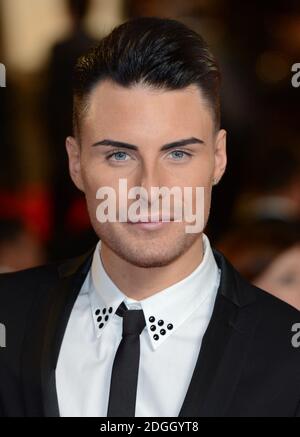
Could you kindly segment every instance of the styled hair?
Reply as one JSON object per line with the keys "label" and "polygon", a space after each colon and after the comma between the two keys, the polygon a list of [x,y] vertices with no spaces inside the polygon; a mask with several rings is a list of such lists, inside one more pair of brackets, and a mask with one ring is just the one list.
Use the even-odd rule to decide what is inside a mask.
{"label": "styled hair", "polygon": [[83,114],[88,108],[88,98],[94,86],[103,80],[109,79],[118,84],[127,88],[137,84],[142,83],[152,87],[169,90],[181,89],[194,84],[199,87],[212,113],[217,130],[220,124],[220,73],[218,65],[207,44],[201,36],[181,22],[175,20],[155,17],[141,17],[126,22],[117,27],[96,46],[85,55],[79,58],[74,71],[74,105],[73,116],[74,134],[78,133],[80,121]]}

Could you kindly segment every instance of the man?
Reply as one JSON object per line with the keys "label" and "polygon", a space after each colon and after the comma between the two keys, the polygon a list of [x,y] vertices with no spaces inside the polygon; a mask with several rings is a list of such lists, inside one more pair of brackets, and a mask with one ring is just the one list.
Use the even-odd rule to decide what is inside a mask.
{"label": "man", "polygon": [[[120,180],[126,181],[128,190],[137,186],[148,207],[153,205],[145,195],[155,187],[204,188],[203,222],[208,220],[212,186],[220,181],[226,166],[226,132],[219,127],[219,72],[216,62],[202,38],[182,24],[172,20],[155,18],[141,18],[121,25],[102,41],[99,46],[80,60],[76,69],[74,93],[74,136],[67,139],[70,173],[75,185],[85,193],[91,221],[100,241],[96,248],[82,258],[1,277],[0,288],[0,320],[6,328],[6,348],[1,348],[0,381],[0,409],[3,416],[105,416],[112,417],[149,416],[191,417],[197,416],[300,416],[300,355],[297,339],[299,312],[281,301],[244,281],[220,253],[213,251],[203,229],[187,233],[187,220],[177,220],[175,199],[173,213],[166,219],[164,209],[154,221],[147,215],[136,221],[132,217],[129,204],[127,221],[102,220],[99,210],[100,188],[109,187],[121,202],[125,197],[120,194]],[[194,211],[198,197],[193,195],[191,203]]]}

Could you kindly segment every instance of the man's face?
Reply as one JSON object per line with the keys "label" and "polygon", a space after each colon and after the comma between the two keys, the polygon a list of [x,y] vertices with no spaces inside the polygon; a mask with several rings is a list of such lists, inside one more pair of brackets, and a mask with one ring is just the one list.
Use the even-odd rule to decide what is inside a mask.
{"label": "man's face", "polygon": [[[151,187],[181,187],[191,187],[194,194],[192,208],[195,213],[195,197],[196,187],[204,187],[204,221],[206,225],[209,213],[213,180],[219,181],[225,171],[226,161],[225,130],[215,132],[212,114],[198,87],[193,85],[180,90],[159,90],[140,84],[127,89],[109,81],[103,81],[94,88],[89,98],[87,113],[83,117],[80,128],[80,139],[67,138],[71,177],[78,188],[84,191],[92,224],[97,234],[104,244],[117,255],[131,264],[142,267],[155,267],[167,265],[185,253],[200,237],[202,233],[187,233],[185,220],[179,222],[171,221],[152,228],[127,222],[100,223],[96,217],[96,211],[100,201],[95,198],[100,187],[112,187],[118,195],[119,187],[119,179],[126,179],[128,190],[133,187],[142,187],[146,189],[150,197]],[[110,140],[134,145],[136,149],[120,147],[111,144]],[[170,143],[190,139],[185,146],[170,148]],[[104,145],[95,145],[108,139]],[[128,205],[135,200],[128,200]]]}

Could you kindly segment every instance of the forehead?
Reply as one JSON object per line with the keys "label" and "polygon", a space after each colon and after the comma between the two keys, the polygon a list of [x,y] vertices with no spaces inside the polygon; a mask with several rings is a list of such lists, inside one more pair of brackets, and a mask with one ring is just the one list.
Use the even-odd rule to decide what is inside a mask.
{"label": "forehead", "polygon": [[129,139],[142,134],[143,138],[164,137],[168,140],[172,134],[180,135],[205,134],[209,134],[213,127],[212,113],[198,86],[192,85],[179,90],[158,89],[145,84],[136,84],[130,87],[124,87],[107,80],[97,84],[89,96],[87,110],[82,124],[83,132],[92,137],[102,135],[116,136],[120,139]]}

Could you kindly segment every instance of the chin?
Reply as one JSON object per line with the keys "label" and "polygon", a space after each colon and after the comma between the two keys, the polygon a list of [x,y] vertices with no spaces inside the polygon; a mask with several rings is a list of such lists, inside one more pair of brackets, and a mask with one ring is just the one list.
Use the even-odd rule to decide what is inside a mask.
{"label": "chin", "polygon": [[119,256],[129,263],[138,267],[146,268],[150,268],[161,267],[166,266],[170,264],[180,256],[181,252],[180,250],[178,254],[178,248],[171,248],[167,249],[165,245],[164,246],[150,247],[145,247],[141,251],[137,246],[129,248],[127,245],[127,249],[119,251]]}
{"label": "chin", "polygon": [[141,237],[127,233],[124,229],[118,226],[114,228],[110,227],[104,225],[98,234],[100,238],[110,250],[125,261],[135,266],[143,268],[151,268],[167,266],[177,259],[185,252],[189,249],[197,237],[194,233],[186,235],[181,229],[177,229],[177,232],[173,232],[172,238],[167,234],[162,235],[149,233]]}
{"label": "chin", "polygon": [[173,258],[161,258],[160,256],[154,257],[150,257],[140,258],[142,257],[134,258],[136,257],[128,258],[128,256],[124,259],[131,264],[141,268],[152,268],[163,267],[170,264],[173,260]]}

